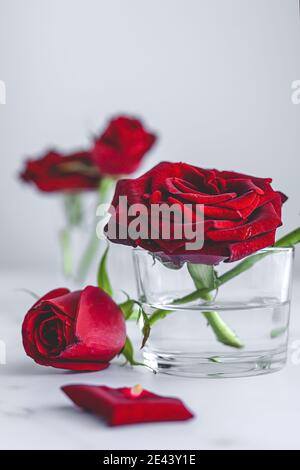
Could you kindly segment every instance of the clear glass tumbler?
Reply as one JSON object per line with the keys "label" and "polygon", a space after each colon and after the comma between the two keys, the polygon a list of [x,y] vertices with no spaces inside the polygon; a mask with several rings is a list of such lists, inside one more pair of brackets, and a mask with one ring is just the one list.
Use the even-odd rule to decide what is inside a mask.
{"label": "clear glass tumbler", "polygon": [[197,289],[187,263],[177,270],[167,267],[145,250],[136,248],[133,253],[139,298],[151,324],[151,335],[143,351],[145,364],[159,372],[175,375],[198,377],[238,377],[269,373],[281,369],[286,362],[287,352],[292,272],[294,248],[268,248],[260,251],[239,262],[227,264],[223,263],[215,268],[217,279],[214,289]]}

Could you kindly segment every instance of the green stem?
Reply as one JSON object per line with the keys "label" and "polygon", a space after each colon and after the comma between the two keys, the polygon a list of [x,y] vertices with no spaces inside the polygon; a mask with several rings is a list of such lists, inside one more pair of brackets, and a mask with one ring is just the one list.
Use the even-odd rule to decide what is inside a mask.
{"label": "green stem", "polygon": [[70,192],[72,193],[68,193],[64,194],[64,208],[68,225],[73,226],[79,226],[82,221],[83,216],[82,207],[82,203],[81,194],[76,192]]}
{"label": "green stem", "polygon": [[64,212],[66,220],[66,225],[64,229],[62,229],[59,235],[62,250],[63,264],[63,272],[66,277],[70,277],[73,272],[73,263],[72,242],[71,238],[72,234],[72,229],[76,226],[80,225],[82,220],[83,212],[82,214],[81,194],[76,192],[68,192],[63,194],[63,198]]}
{"label": "green stem", "polygon": [[70,228],[71,227],[67,226],[60,232],[60,241],[62,250],[63,262],[63,270],[64,274],[66,277],[70,277],[72,275],[73,267],[72,251],[71,242],[71,237]]}

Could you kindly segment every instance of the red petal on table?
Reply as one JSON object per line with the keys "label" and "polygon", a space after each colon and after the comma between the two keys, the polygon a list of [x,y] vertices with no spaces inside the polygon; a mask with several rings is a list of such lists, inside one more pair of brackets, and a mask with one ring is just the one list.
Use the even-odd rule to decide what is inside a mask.
{"label": "red petal on table", "polygon": [[105,419],[108,424],[112,426],[149,422],[172,421],[179,421],[191,419],[193,415],[179,399],[175,398],[159,396],[144,389],[138,396],[131,394],[131,389],[126,387],[116,389],[105,386],[96,386],[79,384],[77,385],[69,385],[62,387],[63,392],[77,405]]}

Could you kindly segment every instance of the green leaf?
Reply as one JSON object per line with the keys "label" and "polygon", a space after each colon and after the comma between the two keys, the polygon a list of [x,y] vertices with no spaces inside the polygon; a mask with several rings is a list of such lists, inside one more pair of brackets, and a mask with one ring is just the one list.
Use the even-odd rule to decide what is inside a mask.
{"label": "green leaf", "polygon": [[119,305],[124,315],[125,320],[129,320],[133,315],[134,314],[136,309],[135,308],[136,302],[133,300],[129,298],[126,301],[120,304]]}
{"label": "green leaf", "polygon": [[133,366],[137,365],[144,366],[144,364],[135,360],[134,355],[134,351],[132,343],[128,336],[127,335],[125,345],[121,352],[121,354],[125,357],[127,362],[131,364]]}
{"label": "green leaf", "polygon": [[213,266],[210,266],[202,264],[197,264],[187,263],[188,270],[192,278],[197,289],[207,289],[214,290],[217,286],[217,276]]}
{"label": "green leaf", "polygon": [[[151,325],[150,320],[148,316],[144,310],[142,305],[139,301],[132,299],[128,298],[126,301],[119,305],[123,313],[126,321],[127,320],[133,317],[138,321],[142,315],[144,324],[142,329],[143,337],[141,348],[142,349],[145,345],[150,335],[151,329]],[[135,306],[138,306],[139,310],[137,316]]]}
{"label": "green leaf", "polygon": [[98,283],[98,287],[104,290],[107,294],[111,296],[113,295],[113,291],[111,285],[107,271],[106,265],[107,263],[107,258],[109,249],[109,245],[108,245],[101,259],[99,267],[97,279]]}
{"label": "green leaf", "polygon": [[143,315],[143,320],[144,324],[142,332],[143,334],[143,338],[141,348],[142,350],[145,345],[150,335],[151,329],[151,327],[148,315],[145,312],[141,305],[140,310],[142,317]]}

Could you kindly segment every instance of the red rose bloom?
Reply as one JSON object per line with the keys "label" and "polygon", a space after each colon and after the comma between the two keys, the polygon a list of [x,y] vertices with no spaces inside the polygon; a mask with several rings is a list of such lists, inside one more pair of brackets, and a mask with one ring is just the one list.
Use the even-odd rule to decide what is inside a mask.
{"label": "red rose bloom", "polygon": [[28,312],[25,317],[22,328],[23,344],[27,355],[34,359],[38,364],[60,368],[81,371],[95,371],[104,369],[109,366],[109,361],[115,357],[123,348],[126,340],[126,330],[124,317],[120,309],[105,292],[96,287],[90,286],[81,291],[71,292],[67,289],[61,288],[51,291],[35,303]]}
{"label": "red rose bloom", "polygon": [[[204,225],[204,246],[198,251],[187,251],[185,247],[187,240],[183,238],[179,240],[171,237],[167,240],[161,238],[132,240],[128,236],[126,240],[109,237],[112,241],[133,246],[139,246],[159,255],[178,264],[187,261],[206,264],[216,264],[222,261],[233,262],[245,257],[258,250],[274,244],[276,229],[282,224],[281,217],[281,207],[286,198],[283,194],[272,189],[270,178],[259,178],[234,172],[202,169],[185,163],[172,163],[164,162],[159,164],[142,176],[136,179],[125,179],[118,182],[112,204],[116,212],[111,218],[110,223],[115,223],[120,230],[120,216],[119,196],[127,196],[128,206],[136,203],[145,204],[149,211],[151,204],[167,203],[169,205],[178,204],[181,208],[185,204],[204,204]],[[198,223],[196,213],[192,211],[190,215],[190,223],[194,225]]]}
{"label": "red rose bloom", "polygon": [[109,125],[102,135],[95,141],[95,145],[92,154],[93,159],[102,174],[114,176],[119,175],[131,174],[138,168],[144,155],[148,152],[153,145],[156,139],[155,135],[146,131],[141,122],[137,119],[121,116],[110,121]]}
{"label": "red rose bloom", "polygon": [[34,184],[42,191],[48,192],[61,191],[79,191],[97,188],[101,177],[98,169],[94,166],[89,152],[84,151],[65,156],[54,151],[49,151],[46,155],[39,159],[27,161],[24,169],[20,176],[23,181]]}

